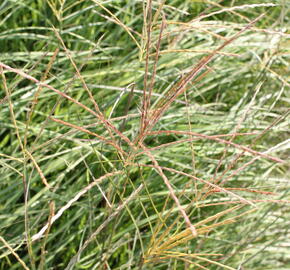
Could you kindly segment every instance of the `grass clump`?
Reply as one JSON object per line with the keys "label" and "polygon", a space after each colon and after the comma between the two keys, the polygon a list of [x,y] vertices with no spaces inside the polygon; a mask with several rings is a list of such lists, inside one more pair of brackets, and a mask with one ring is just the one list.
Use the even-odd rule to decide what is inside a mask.
{"label": "grass clump", "polygon": [[2,176],[0,195],[0,269],[232,269],[289,269],[289,162],[289,63],[289,19],[286,15],[290,6],[284,1],[69,1],[7,1],[0,4],[0,71],[1,75],[0,110],[0,172]]}

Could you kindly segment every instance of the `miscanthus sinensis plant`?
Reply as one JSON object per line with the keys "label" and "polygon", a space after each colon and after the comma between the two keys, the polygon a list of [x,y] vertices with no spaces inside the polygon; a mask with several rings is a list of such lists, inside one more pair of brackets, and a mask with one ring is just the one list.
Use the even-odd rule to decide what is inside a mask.
{"label": "miscanthus sinensis plant", "polygon": [[246,1],[148,0],[120,1],[26,0],[19,1],[3,0],[0,4],[0,217],[0,269],[255,269],[290,270],[289,197],[289,49],[289,1]]}

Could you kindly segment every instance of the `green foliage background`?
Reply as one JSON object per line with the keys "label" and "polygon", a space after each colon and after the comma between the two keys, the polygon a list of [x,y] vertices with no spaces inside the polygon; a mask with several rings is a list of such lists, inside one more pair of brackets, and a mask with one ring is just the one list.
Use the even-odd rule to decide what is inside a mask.
{"label": "green foliage background", "polygon": [[[154,127],[154,131],[190,131],[207,136],[237,133],[252,133],[224,139],[285,161],[281,163],[246,152],[242,153],[241,149],[212,139],[173,133],[147,136],[144,143],[148,149],[169,143],[173,143],[151,151],[159,164],[212,182],[221,176],[219,185],[254,203],[257,210],[237,219],[234,223],[226,224],[175,247],[174,251],[189,254],[224,254],[220,256],[208,255],[209,262],[196,257],[184,256],[180,259],[158,254],[149,262],[142,263],[156,239],[165,234],[165,240],[186,229],[186,224],[157,170],[151,167],[153,161],[144,153],[135,157],[131,164],[125,164],[115,148],[78,129],[51,120],[49,116],[89,130],[107,138],[109,133],[96,117],[46,87],[39,88],[35,83],[14,72],[3,69],[0,86],[0,235],[18,255],[29,269],[226,269],[285,270],[290,268],[289,199],[289,72],[289,2],[284,0],[270,1],[163,1],[152,1],[152,13],[155,20],[152,24],[148,80],[153,76],[154,60],[162,19],[161,15],[154,17],[159,7],[165,19],[151,104],[156,105],[173,85],[184,77],[198,62],[264,12],[263,17],[215,56],[202,72],[210,71],[204,77],[187,86],[186,94],[178,96]],[[0,4],[0,62],[13,68],[21,70],[65,93],[93,110],[93,105],[82,81],[84,80],[103,114],[119,129],[124,125],[124,133],[132,142],[139,135],[146,61],[146,26],[144,22],[144,10],[148,1],[120,1],[24,0],[18,1],[2,0]],[[193,225],[233,206],[228,203],[236,199],[224,192],[214,192],[206,196],[209,186],[178,173],[164,171]],[[106,174],[119,170],[123,172],[105,179],[73,203],[51,227],[47,235],[36,241],[30,240],[52,217],[49,207],[53,201],[56,212],[93,181]],[[0,245],[0,269],[22,269],[21,264],[2,241]],[[76,261],[71,260],[90,237],[130,196],[141,184],[142,188],[133,198],[89,243]],[[53,189],[46,189],[34,164],[21,148],[21,144],[29,151]],[[218,222],[254,208],[251,204],[213,221]],[[132,153],[132,149],[114,134],[126,153]],[[154,233],[160,222],[164,224],[159,233]],[[130,91],[134,82],[134,95],[130,103]],[[71,58],[80,72],[81,78],[76,73]]]}

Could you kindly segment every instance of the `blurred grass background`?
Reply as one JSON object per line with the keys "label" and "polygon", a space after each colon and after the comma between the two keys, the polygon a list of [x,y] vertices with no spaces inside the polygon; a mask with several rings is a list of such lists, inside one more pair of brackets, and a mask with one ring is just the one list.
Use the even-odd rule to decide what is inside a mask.
{"label": "blurred grass background", "polygon": [[[94,110],[94,106],[85,88],[89,89],[101,112],[119,130],[133,142],[140,133],[140,117],[142,110],[144,80],[154,77],[155,54],[159,54],[151,102],[156,109],[176,82],[180,81],[205,56],[211,53],[263,13],[262,17],[221,51],[215,53],[214,58],[204,69],[201,77],[187,86],[186,92],[178,96],[154,126],[155,134],[145,136],[144,144],[160,165],[177,171],[162,170],[170,182],[180,203],[185,209],[193,225],[198,223],[205,231],[195,238],[182,235],[180,242],[176,242],[179,234],[188,232],[185,222],[152,160],[139,148],[130,162],[126,163],[113,146],[94,137],[94,133],[110,139],[108,129],[93,115],[76,104],[45,87],[39,86],[18,73],[1,68],[0,99],[0,269],[108,269],[226,269],[283,270],[290,269],[289,156],[289,75],[290,35],[289,14],[290,4],[287,0],[267,1],[196,1],[192,0],[144,1],[128,1],[2,0],[0,4],[0,62],[22,71],[55,88]],[[283,163],[242,150],[236,146],[214,140],[213,135],[247,133],[243,135],[228,136],[223,139],[284,161]],[[40,239],[34,240],[33,236],[66,205],[65,210]],[[114,133],[115,139],[127,154],[135,151]],[[95,185],[70,205],[67,204],[91,183]],[[216,184],[225,190],[219,190],[191,176]],[[224,191],[231,191],[254,205],[246,203]],[[184,134],[183,131],[201,134],[208,137]],[[86,133],[77,127],[84,127],[92,133]],[[45,187],[43,176],[52,188]],[[50,116],[67,123],[53,121]],[[151,47],[145,47],[149,38]],[[109,173],[108,177],[94,181]],[[143,17],[149,9],[148,18]],[[157,45],[160,38],[160,49]]]}

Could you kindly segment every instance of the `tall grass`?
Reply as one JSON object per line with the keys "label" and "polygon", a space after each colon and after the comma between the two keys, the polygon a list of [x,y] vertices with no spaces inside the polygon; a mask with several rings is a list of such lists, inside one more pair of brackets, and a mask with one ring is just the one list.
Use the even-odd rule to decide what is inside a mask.
{"label": "tall grass", "polygon": [[289,241],[289,77],[289,3],[285,1],[151,1],[104,1],[38,0],[15,1],[5,0],[0,3],[0,88],[0,187],[0,269],[258,269],[285,270],[290,268]]}

